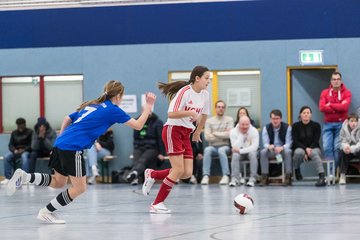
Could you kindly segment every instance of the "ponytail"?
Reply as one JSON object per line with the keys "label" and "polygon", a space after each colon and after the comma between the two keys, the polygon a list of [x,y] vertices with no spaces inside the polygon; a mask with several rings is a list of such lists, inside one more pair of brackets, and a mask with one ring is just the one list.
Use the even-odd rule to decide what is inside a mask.
{"label": "ponytail", "polygon": [[124,93],[124,87],[121,83],[121,82],[114,80],[110,80],[112,81],[107,82],[104,87],[104,91],[101,95],[101,96],[96,99],[84,102],[78,107],[76,111],[79,111],[83,109],[87,106],[94,104],[99,104],[104,102],[108,99],[110,99],[114,97],[119,94],[122,97]]}

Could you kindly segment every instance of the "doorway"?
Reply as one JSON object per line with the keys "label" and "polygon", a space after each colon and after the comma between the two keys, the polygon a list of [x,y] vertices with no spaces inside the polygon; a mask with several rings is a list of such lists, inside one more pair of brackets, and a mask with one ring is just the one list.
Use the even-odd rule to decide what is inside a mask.
{"label": "doorway", "polygon": [[337,71],[337,66],[308,66],[304,67],[287,67],[287,78],[288,100],[288,119],[289,125],[297,121],[299,113],[301,107],[305,105],[309,106],[312,110],[312,120],[321,123],[323,122],[323,114],[319,110],[318,106],[320,97],[322,90],[329,87],[330,81],[331,76],[334,71]]}

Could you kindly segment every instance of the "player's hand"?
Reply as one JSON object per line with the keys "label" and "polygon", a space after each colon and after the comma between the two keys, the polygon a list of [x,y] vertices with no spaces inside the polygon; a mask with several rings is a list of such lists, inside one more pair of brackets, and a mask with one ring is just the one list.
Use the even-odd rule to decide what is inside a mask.
{"label": "player's hand", "polygon": [[151,92],[147,92],[145,97],[146,99],[146,103],[151,106],[153,106],[156,100],[156,96],[155,94]]}
{"label": "player's hand", "polygon": [[199,116],[195,111],[191,110],[189,112],[191,113],[190,120],[193,122],[197,121],[197,120]]}
{"label": "player's hand", "polygon": [[193,135],[192,136],[192,141],[197,142],[203,142],[201,141],[200,132],[199,133],[195,131]]}
{"label": "player's hand", "polygon": [[233,153],[240,153],[240,148],[236,147],[233,147],[232,150]]}

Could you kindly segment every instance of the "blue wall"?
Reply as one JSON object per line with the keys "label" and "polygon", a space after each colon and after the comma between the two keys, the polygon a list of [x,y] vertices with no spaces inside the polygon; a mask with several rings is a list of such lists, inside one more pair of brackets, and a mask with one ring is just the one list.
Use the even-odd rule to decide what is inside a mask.
{"label": "blue wall", "polygon": [[303,0],[299,1],[289,0],[268,0],[264,1],[237,1],[232,2],[152,5],[63,9],[12,11],[0,11],[0,27],[2,35],[0,39],[0,48],[48,47],[133,44],[161,43],[208,42],[258,40],[327,38],[360,37],[359,24],[360,1],[354,0]]}
{"label": "blue wall", "polygon": [[[190,70],[196,65],[201,64],[215,70],[240,69],[261,69],[262,112],[261,123],[268,123],[268,112],[275,107],[281,109],[286,117],[287,102],[286,95],[286,66],[299,66],[298,50],[303,49],[324,49],[325,65],[338,65],[346,84],[353,92],[353,107],[360,105],[360,97],[356,94],[360,89],[357,79],[360,74],[358,66],[360,59],[360,33],[358,12],[360,4],[356,1],[321,1],[265,1],[144,6],[70,9],[62,9],[0,12],[0,76],[52,74],[84,74],[84,100],[95,98],[99,95],[105,82],[111,79],[117,79],[124,82],[126,94],[136,94],[140,102],[140,94],[146,91],[154,91],[159,95],[155,110],[164,121],[166,117],[167,102],[156,89],[156,81],[167,81],[168,70]],[[124,126],[115,126],[116,155],[120,156],[119,161],[113,162],[111,167],[117,169],[132,162],[128,159],[132,149],[132,130]],[[4,134],[0,136],[0,155],[3,155],[8,143],[8,135]],[[4,172],[0,164],[0,176]]]}

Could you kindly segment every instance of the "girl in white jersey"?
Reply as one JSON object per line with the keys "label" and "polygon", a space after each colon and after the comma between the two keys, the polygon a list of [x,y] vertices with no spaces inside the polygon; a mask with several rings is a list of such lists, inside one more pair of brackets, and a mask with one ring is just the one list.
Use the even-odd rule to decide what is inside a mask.
{"label": "girl in white jersey", "polygon": [[[197,66],[192,70],[189,82],[179,81],[166,84],[164,83],[159,83],[159,88],[164,95],[168,96],[171,100],[168,112],[168,119],[164,126],[162,133],[162,137],[172,168],[168,169],[155,171],[151,169],[146,169],[144,173],[145,179],[142,191],[145,196],[148,195],[151,188],[156,180],[163,180],[161,187],[155,200],[150,207],[150,213],[172,213],[165,205],[164,201],[170,192],[172,188],[178,179],[186,179],[191,177],[193,169],[193,156],[190,138],[190,133],[194,131],[192,141],[200,141],[200,134],[205,124],[209,110],[209,95],[206,89],[210,81],[210,73],[207,67]],[[194,120],[198,122],[196,130],[193,124]]]}
{"label": "girl in white jersey", "polygon": [[146,104],[144,105],[143,112],[137,120],[133,119],[118,106],[121,102],[124,92],[124,87],[120,82],[112,80],[105,85],[103,92],[99,98],[84,103],[73,113],[64,118],[59,135],[54,145],[50,158],[49,166],[53,169],[54,175],[47,174],[35,173],[29,174],[20,169],[17,169],[7,185],[7,194],[12,195],[21,184],[30,183],[40,186],[56,188],[63,188],[66,184],[69,176],[72,185],[49,202],[44,208],[40,209],[37,219],[48,223],[65,224],[64,220],[58,218],[54,211],[61,209],[71,203],[72,201],[86,190],[86,179],[85,162],[83,156],[83,150],[92,146],[97,138],[106,131],[109,127],[115,123],[122,123],[130,127],[138,130],[142,129],[150,113],[156,97],[153,93],[146,93]]}

